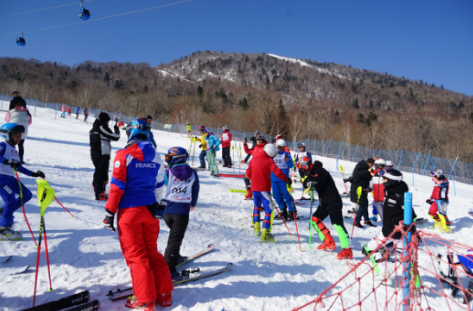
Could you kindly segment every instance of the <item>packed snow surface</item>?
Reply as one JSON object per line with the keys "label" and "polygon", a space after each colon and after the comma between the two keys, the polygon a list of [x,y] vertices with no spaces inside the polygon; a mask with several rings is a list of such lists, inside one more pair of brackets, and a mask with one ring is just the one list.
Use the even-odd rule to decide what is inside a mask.
{"label": "packed snow surface", "polygon": [[[199,173],[201,188],[197,206],[190,216],[190,220],[181,251],[182,255],[190,255],[213,243],[217,249],[184,267],[208,269],[222,267],[231,261],[234,265],[231,271],[208,279],[174,287],[173,295],[174,305],[167,310],[233,310],[290,310],[313,299],[350,270],[348,263],[355,263],[362,259],[361,249],[381,228],[356,229],[353,241],[354,260],[338,261],[334,257],[341,249],[336,235],[337,250],[332,253],[316,251],[320,241],[313,231],[312,250],[308,249],[309,233],[308,219],[297,222],[303,251],[299,251],[294,222],[287,224],[294,236],[289,235],[284,225],[274,225],[273,230],[277,243],[260,244],[251,227],[252,201],[244,201],[242,193],[230,193],[228,189],[244,189],[243,179],[234,178],[215,178],[206,171]],[[129,286],[130,276],[121,252],[117,235],[105,229],[102,224],[105,203],[95,201],[91,183],[94,170],[90,157],[89,133],[93,116],[88,124],[72,117],[55,119],[55,111],[37,108],[25,145],[26,167],[31,170],[42,170],[56,193],[57,199],[77,217],[72,217],[54,201],[45,214],[53,291],[49,291],[48,276],[43,247],[41,259],[36,303],[41,304],[87,289],[91,291],[91,298],[100,300],[102,310],[125,310],[124,301],[111,302],[105,296],[110,289]],[[0,310],[20,310],[31,306],[35,272],[36,250],[20,209],[15,214],[14,229],[20,231],[25,239],[19,242],[0,242],[0,256],[14,256],[9,262],[1,264]],[[456,183],[458,197],[452,194],[448,213],[452,223],[452,233],[444,237],[466,244],[470,243],[471,221],[467,213],[470,203],[472,186]],[[432,184],[429,178],[416,175],[416,186],[412,187],[410,182],[411,174],[405,174],[414,197],[414,207],[420,217],[428,217],[425,200],[430,197]],[[37,239],[40,219],[36,196],[36,184],[33,178],[20,175],[21,181],[33,192],[34,198],[25,205],[26,214]],[[155,138],[161,155],[173,146],[189,147],[189,139],[180,134],[155,131]],[[331,173],[340,191],[345,192],[340,172],[336,169],[336,160],[316,156]],[[168,235],[168,227],[162,221],[158,244],[159,252],[165,251]],[[431,304],[437,304],[437,310],[444,310],[445,300],[430,291],[427,295]],[[126,145],[126,136],[123,130],[120,141],[112,143],[114,153]],[[344,296],[345,306],[357,303],[357,292]],[[9,275],[12,270],[26,265],[32,266],[25,274]],[[309,215],[310,201],[305,201],[304,205],[298,207],[299,215]],[[238,157],[235,152],[235,173],[243,173],[246,166],[238,164]],[[301,195],[301,184],[296,183],[294,193],[295,198]],[[198,147],[190,164],[198,167]],[[342,162],[349,173],[356,163]],[[345,226],[350,233],[353,219],[345,219]],[[334,290],[344,289],[350,281],[344,280]],[[429,257],[420,257],[420,264],[429,265]],[[430,223],[420,228],[428,232],[434,232]],[[363,310],[369,310],[372,298],[363,304]],[[233,169],[219,167],[222,173],[233,173]],[[333,226],[327,217],[325,224],[334,233]],[[0,115],[3,121],[6,112],[1,110]],[[341,305],[335,305],[334,310],[342,310]],[[344,199],[345,209],[351,205]]]}

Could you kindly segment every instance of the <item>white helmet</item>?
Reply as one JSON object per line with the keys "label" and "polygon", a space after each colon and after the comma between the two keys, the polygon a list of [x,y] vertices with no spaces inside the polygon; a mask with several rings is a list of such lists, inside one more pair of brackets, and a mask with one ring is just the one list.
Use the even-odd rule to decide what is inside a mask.
{"label": "white helmet", "polygon": [[382,167],[384,168],[386,164],[385,160],[381,158],[380,158],[376,160],[374,164],[376,164],[374,165],[378,167]]}
{"label": "white helmet", "polygon": [[386,163],[385,168],[388,169],[392,169],[393,167],[393,162],[389,160],[387,160]]}
{"label": "white helmet", "polygon": [[224,131],[229,130],[229,127],[226,125],[225,125],[222,127]]}
{"label": "white helmet", "polygon": [[271,144],[266,144],[264,148],[264,152],[270,157],[272,158],[276,156],[278,152],[278,149],[275,145]]}
{"label": "white helmet", "polygon": [[279,147],[286,147],[286,141],[283,139],[278,139],[276,142],[276,146]]}
{"label": "white helmet", "polygon": [[441,169],[437,169],[433,171],[431,171],[431,176],[434,177],[439,177],[443,175],[443,171]]}

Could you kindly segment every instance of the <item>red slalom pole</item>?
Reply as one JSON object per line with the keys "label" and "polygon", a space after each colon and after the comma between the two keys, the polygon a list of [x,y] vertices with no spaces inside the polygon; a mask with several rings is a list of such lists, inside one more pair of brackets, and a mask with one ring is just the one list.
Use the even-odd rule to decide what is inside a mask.
{"label": "red slalom pole", "polygon": [[19,177],[17,173],[16,169],[14,169],[15,174],[17,179],[20,191],[20,195],[22,208],[23,214],[27,225],[32,236],[33,240],[35,244],[36,247],[37,245],[37,244],[33,233],[28,221],[25,211],[23,201],[23,195],[22,190],[21,183],[19,179]]}
{"label": "red slalom pole", "polygon": [[46,231],[44,218],[42,222],[43,224],[43,230],[44,242],[46,259],[48,271],[48,275],[49,279],[50,287],[49,291],[53,291],[52,286],[50,270],[49,255],[47,243]]}
{"label": "red slalom pole", "polygon": [[[235,152],[234,148],[234,145],[232,145],[233,160],[233,165],[235,160],[234,154]],[[235,175],[235,167],[236,166],[232,165],[233,169],[233,175]]]}
{"label": "red slalom pole", "polygon": [[296,233],[298,238],[299,248],[302,253],[302,248],[301,246],[300,239],[298,231],[298,229],[296,217],[295,208],[294,201],[293,204],[293,215],[296,229]]}
{"label": "red slalom pole", "polygon": [[70,211],[65,208],[58,200],[56,196],[55,198],[56,202],[65,210],[73,217],[76,217],[71,213],[70,212]]}
{"label": "red slalom pole", "polygon": [[35,305],[35,299],[36,295],[37,283],[39,268],[40,259],[41,243],[42,230],[44,221],[44,219],[42,216],[41,218],[40,230],[39,235],[37,249],[36,267],[35,278],[34,288],[33,303],[33,308]]}

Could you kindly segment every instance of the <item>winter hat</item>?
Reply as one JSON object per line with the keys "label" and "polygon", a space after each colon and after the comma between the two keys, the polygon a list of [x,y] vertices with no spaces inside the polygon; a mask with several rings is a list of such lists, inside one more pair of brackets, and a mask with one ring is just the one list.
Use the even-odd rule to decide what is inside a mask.
{"label": "winter hat", "polygon": [[21,106],[26,107],[26,103],[24,99],[21,97],[15,97],[10,101],[10,105],[9,110],[13,109],[19,104]]}
{"label": "winter hat", "polygon": [[103,112],[101,112],[98,117],[100,120],[101,121],[105,123],[109,121],[110,121],[111,118],[110,117],[108,114],[109,113]]}

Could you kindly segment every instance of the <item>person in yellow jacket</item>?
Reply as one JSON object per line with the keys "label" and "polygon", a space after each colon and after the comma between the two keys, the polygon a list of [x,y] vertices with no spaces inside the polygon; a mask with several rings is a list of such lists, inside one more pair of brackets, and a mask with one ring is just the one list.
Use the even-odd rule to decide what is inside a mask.
{"label": "person in yellow jacket", "polygon": [[201,141],[201,145],[200,143],[199,148],[201,148],[201,152],[199,156],[200,162],[200,168],[201,168],[205,169],[206,165],[205,164],[205,160],[207,148],[207,143],[205,138],[207,137],[208,133],[206,128],[203,125],[198,128],[202,135],[200,139]]}
{"label": "person in yellow jacket", "polygon": [[192,128],[189,122],[187,122],[186,125],[189,137],[193,136],[191,134]]}

